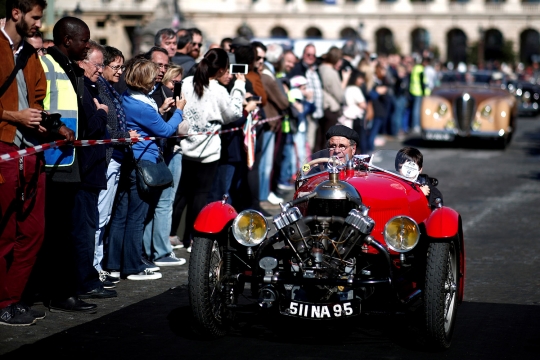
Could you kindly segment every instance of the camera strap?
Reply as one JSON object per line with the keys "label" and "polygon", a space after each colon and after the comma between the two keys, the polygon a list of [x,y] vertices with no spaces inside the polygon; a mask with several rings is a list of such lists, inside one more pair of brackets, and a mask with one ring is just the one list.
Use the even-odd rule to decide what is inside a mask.
{"label": "camera strap", "polygon": [[26,65],[30,55],[30,51],[25,51],[26,49],[31,47],[31,45],[27,43],[23,44],[23,48],[17,57],[17,60],[15,64],[15,67],[5,82],[0,89],[0,97],[3,96],[15,78],[19,70],[23,69]]}

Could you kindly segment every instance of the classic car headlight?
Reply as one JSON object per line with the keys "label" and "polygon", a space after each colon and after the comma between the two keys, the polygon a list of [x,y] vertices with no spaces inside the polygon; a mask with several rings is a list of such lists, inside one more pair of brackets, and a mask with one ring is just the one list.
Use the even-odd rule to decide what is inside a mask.
{"label": "classic car headlight", "polygon": [[405,216],[396,216],[388,221],[385,226],[384,233],[384,238],[389,248],[397,252],[403,253],[412,250],[417,245],[420,235],[420,230],[418,225],[412,218]]}
{"label": "classic car headlight", "polygon": [[489,105],[487,105],[483,107],[480,113],[482,117],[489,118],[492,112],[492,107]]}
{"label": "classic car headlight", "polygon": [[237,215],[232,225],[232,231],[235,238],[240,244],[249,247],[258,245],[266,238],[268,231],[268,225],[264,216],[260,213],[254,210],[244,210]]}
{"label": "classic car headlight", "polygon": [[447,113],[448,109],[448,108],[446,104],[442,103],[443,104],[439,104],[437,112],[440,116],[444,116]]}

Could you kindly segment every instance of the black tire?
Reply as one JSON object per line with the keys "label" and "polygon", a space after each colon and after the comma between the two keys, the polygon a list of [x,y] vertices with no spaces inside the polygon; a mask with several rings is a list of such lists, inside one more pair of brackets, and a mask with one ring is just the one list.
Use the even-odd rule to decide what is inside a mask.
{"label": "black tire", "polygon": [[458,273],[459,266],[457,250],[453,243],[431,243],[428,248],[427,257],[424,302],[424,312],[426,329],[426,335],[427,345],[432,348],[439,349],[446,349],[450,347],[457,311],[457,297],[459,284]]}
{"label": "black tire", "polygon": [[225,336],[229,327],[231,315],[225,308],[224,297],[222,293],[223,289],[223,276],[224,266],[223,251],[216,240],[205,238],[194,238],[190,259],[189,274],[188,278],[189,284],[189,297],[195,325],[195,330],[199,335],[215,338]]}

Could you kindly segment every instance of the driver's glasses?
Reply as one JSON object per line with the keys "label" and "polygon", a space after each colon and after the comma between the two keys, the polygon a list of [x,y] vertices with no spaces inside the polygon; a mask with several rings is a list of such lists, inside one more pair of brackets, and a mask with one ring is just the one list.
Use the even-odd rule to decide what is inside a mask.
{"label": "driver's glasses", "polygon": [[351,145],[339,144],[332,144],[328,146],[328,149],[332,151],[336,151],[343,152],[349,148],[350,146]]}

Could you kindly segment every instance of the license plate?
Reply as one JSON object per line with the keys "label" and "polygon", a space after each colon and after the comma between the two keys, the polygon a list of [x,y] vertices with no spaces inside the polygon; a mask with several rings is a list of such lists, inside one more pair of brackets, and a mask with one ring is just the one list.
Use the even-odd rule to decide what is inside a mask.
{"label": "license plate", "polygon": [[449,141],[453,140],[453,136],[451,134],[447,133],[438,133],[426,132],[425,136],[426,140],[443,141]]}
{"label": "license plate", "polygon": [[308,303],[295,301],[290,301],[288,305],[280,312],[285,315],[309,319],[331,319],[348,317],[360,314],[360,310],[361,306],[359,301],[350,301],[337,303],[321,304]]}

